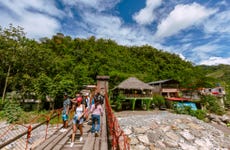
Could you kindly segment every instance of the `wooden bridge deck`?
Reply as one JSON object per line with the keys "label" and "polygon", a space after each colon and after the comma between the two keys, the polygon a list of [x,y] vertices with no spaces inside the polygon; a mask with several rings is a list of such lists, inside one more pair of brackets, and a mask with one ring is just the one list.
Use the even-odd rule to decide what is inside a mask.
{"label": "wooden bridge deck", "polygon": [[56,132],[48,139],[34,148],[31,149],[34,150],[73,150],[71,149],[78,150],[106,150],[108,149],[107,136],[107,131],[105,122],[106,120],[105,114],[102,118],[101,116],[101,131],[99,135],[99,137],[95,137],[95,135],[90,132],[92,122],[90,120],[88,123],[84,122],[83,125],[83,139],[80,143],[79,139],[80,137],[80,132],[78,129],[77,131],[75,139],[74,144],[71,148],[70,146],[72,133],[72,124],[70,124],[66,132],[60,132],[60,130]]}

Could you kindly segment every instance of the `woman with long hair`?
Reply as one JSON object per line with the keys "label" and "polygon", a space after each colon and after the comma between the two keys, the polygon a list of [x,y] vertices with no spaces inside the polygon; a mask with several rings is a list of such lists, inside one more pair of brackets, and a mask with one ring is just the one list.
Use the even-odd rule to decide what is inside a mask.
{"label": "woman with long hair", "polygon": [[75,112],[73,120],[73,130],[72,135],[70,148],[71,147],[75,144],[74,143],[75,135],[78,128],[80,131],[80,137],[79,141],[81,142],[83,139],[83,124],[84,118],[83,118],[85,110],[85,106],[82,103],[82,97],[77,97],[75,102],[76,102]]}

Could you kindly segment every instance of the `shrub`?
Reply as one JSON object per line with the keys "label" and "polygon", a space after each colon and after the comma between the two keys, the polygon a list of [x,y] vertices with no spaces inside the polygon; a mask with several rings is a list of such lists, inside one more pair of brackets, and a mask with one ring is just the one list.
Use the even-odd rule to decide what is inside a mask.
{"label": "shrub", "polygon": [[8,100],[6,104],[4,105],[3,112],[4,116],[7,118],[7,122],[10,123],[14,123],[19,120],[21,116],[23,111],[18,102],[14,100],[10,101]]}
{"label": "shrub", "polygon": [[215,96],[209,95],[204,95],[206,96],[202,96],[201,99],[201,103],[210,113],[214,113],[218,115],[222,115],[224,114],[224,110],[220,105],[218,100]]}
{"label": "shrub", "polygon": [[0,111],[3,110],[4,106],[6,103],[6,101],[3,102],[1,98],[0,99]]}
{"label": "shrub", "polygon": [[192,116],[194,116],[199,119],[202,120],[204,120],[206,116],[206,112],[202,110],[199,109],[199,110],[194,111],[193,109],[192,113],[193,111]]}
{"label": "shrub", "polygon": [[122,109],[122,103],[125,99],[124,95],[120,94],[116,97],[115,106],[116,104],[116,110],[118,110],[118,111]]}
{"label": "shrub", "polygon": [[230,123],[225,124],[228,126],[226,127],[230,127]]}
{"label": "shrub", "polygon": [[177,114],[190,114],[191,110],[191,107],[182,105],[183,106],[178,107],[175,105],[174,109]]}
{"label": "shrub", "polygon": [[183,106],[185,107],[175,107],[174,110],[177,114],[185,114],[193,116],[197,118],[197,119],[204,120],[206,116],[206,112],[202,110],[197,109],[199,110],[192,110],[191,107],[187,106]]}
{"label": "shrub", "polygon": [[163,96],[159,95],[154,95],[153,98],[153,100],[152,100],[154,104],[160,108],[161,106],[165,106],[165,100]]}
{"label": "shrub", "polygon": [[225,108],[230,109],[230,94],[229,96],[230,92],[229,94],[226,94],[226,99],[224,101]]}

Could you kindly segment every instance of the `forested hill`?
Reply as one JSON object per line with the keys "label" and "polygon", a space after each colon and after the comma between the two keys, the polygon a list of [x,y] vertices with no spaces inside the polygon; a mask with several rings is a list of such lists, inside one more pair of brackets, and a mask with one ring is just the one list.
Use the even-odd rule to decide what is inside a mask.
{"label": "forested hill", "polygon": [[[111,40],[101,39],[96,39],[95,37],[91,37],[88,39],[72,38],[59,33],[51,38],[42,38],[39,42],[26,38],[22,29],[10,26],[9,29],[0,31],[0,55],[1,59],[0,70],[0,79],[1,83],[0,90],[2,94],[6,79],[8,83],[7,91],[11,91],[15,90],[24,93],[34,92],[41,96],[50,95],[56,97],[56,95],[66,91],[72,94],[83,85],[95,83],[95,79],[97,75],[106,75],[110,76],[110,86],[111,88],[130,76],[134,76],[145,82],[168,79],[175,79],[181,82],[184,86],[188,85],[192,86],[199,85],[205,85],[208,80],[204,80],[205,77],[201,69],[193,66],[190,62],[183,61],[178,55],[169,53],[161,50],[158,50],[150,46],[122,46]],[[8,79],[7,77],[7,73],[9,73]]]}
{"label": "forested hill", "polygon": [[207,77],[210,77],[215,79],[218,80],[221,86],[225,87],[226,90],[229,94],[230,92],[230,65],[226,65],[220,64],[222,65],[212,66],[204,66],[206,65],[198,66],[199,67],[204,71]]}
{"label": "forested hill", "polygon": [[79,77],[79,84],[84,84],[88,83],[98,75],[108,75],[111,77],[111,81],[114,85],[131,76],[135,76],[146,82],[155,81],[155,80],[172,78],[180,80],[184,80],[182,75],[189,73],[185,71],[191,71],[192,72],[194,68],[191,63],[184,61],[177,55],[162,51],[149,46],[133,47],[122,46],[111,40],[100,39],[96,40],[95,37],[91,37],[88,39],[73,39],[73,40],[68,37],[60,38],[55,37],[53,41],[53,39],[43,42],[43,46],[49,47],[58,56],[66,56],[65,61],[73,63],[68,66],[69,73],[73,70],[77,72],[75,75]]}
{"label": "forested hill", "polygon": [[227,101],[225,101],[225,106],[229,108],[230,108],[230,93],[229,95],[230,91],[230,65],[226,65],[220,64],[222,65],[212,66],[204,66],[206,65],[197,66],[202,70],[203,70],[207,77],[210,77],[218,81],[219,85],[225,88],[226,93],[226,97]]}
{"label": "forested hill", "polygon": [[212,66],[204,66],[206,65],[199,66],[205,73],[206,75],[214,78],[219,79],[222,81],[224,81],[230,84],[230,65],[226,65],[220,64],[222,65]]}

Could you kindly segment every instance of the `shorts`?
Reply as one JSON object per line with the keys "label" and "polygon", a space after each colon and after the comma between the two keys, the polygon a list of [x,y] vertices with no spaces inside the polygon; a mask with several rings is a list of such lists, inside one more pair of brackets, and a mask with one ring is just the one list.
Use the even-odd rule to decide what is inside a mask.
{"label": "shorts", "polygon": [[76,114],[73,119],[73,124],[82,124],[84,120],[82,119],[84,118],[80,118],[80,120],[78,120],[78,116]]}
{"label": "shorts", "polygon": [[64,114],[62,116],[62,120],[65,121],[69,120],[68,119],[68,115]]}

